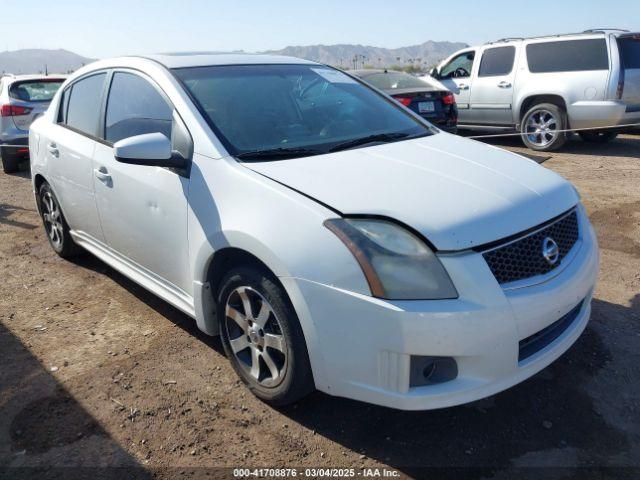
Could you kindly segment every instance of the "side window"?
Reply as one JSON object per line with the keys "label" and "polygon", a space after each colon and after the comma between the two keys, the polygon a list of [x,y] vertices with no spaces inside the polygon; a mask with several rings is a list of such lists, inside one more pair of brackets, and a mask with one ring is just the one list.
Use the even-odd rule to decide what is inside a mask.
{"label": "side window", "polygon": [[529,44],[526,48],[529,70],[533,73],[565,72],[584,71],[609,70],[609,60],[607,46],[605,39],[587,39],[585,40],[575,40],[535,43]]}
{"label": "side window", "polygon": [[148,81],[137,75],[128,73],[118,72],[114,74],[110,90],[107,106],[105,130],[105,140],[114,143],[120,140],[134,136],[151,133],[161,133],[171,139],[173,115],[173,109],[158,91]]}
{"label": "side window", "polygon": [[451,78],[466,78],[471,76],[475,55],[475,51],[466,52],[455,57],[446,65],[440,70],[440,77],[444,79]]}
{"label": "side window", "polygon": [[502,47],[490,48],[484,51],[480,64],[478,77],[502,76],[510,74],[512,72],[514,63],[516,50],[514,46],[506,46]]}
{"label": "side window", "polygon": [[625,37],[617,39],[619,49],[621,53],[625,70],[640,69],[640,36],[634,36],[632,37]]}
{"label": "side window", "polygon": [[76,130],[92,136],[97,136],[100,112],[104,82],[106,78],[106,73],[100,73],[78,81],[65,91],[62,101],[62,109],[63,117],[58,119],[64,124]]}

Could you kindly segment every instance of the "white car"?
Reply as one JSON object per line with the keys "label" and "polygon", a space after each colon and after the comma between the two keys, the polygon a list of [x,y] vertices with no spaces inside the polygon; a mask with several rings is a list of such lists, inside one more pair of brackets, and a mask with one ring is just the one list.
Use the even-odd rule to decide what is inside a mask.
{"label": "white car", "polygon": [[472,401],[514,386],[551,363],[573,344],[587,325],[598,266],[597,242],[575,188],[558,175],[521,156],[439,131],[377,90],[340,71],[316,63],[285,57],[249,55],[169,55],[99,61],[79,70],[60,89],[47,113],[33,124],[30,134],[33,185],[50,244],[64,258],[83,248],[194,318],[199,328],[210,335],[220,335],[229,358],[238,375],[258,397],[273,404],[291,403],[313,390],[406,410],[432,409]]}

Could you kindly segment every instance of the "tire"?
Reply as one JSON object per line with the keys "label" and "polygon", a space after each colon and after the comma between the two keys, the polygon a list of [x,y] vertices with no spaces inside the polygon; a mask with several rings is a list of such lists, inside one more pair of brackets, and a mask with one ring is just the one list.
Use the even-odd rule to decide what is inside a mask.
{"label": "tire", "polygon": [[[273,406],[281,406],[293,403],[312,392],[315,388],[304,336],[297,316],[285,291],[270,273],[252,266],[231,269],[222,280],[217,301],[217,310],[220,320],[220,333],[225,352],[238,376],[255,396]],[[252,311],[247,316],[247,308]]]}
{"label": "tire", "polygon": [[13,149],[6,147],[2,147],[0,150],[1,159],[4,172],[7,174],[15,173],[19,171],[19,155],[14,152]]}
{"label": "tire", "polygon": [[568,124],[566,112],[560,107],[554,104],[546,103],[542,103],[534,106],[526,112],[522,120],[521,127],[521,137],[524,144],[530,149],[537,151],[553,151],[559,149],[567,142],[568,138],[567,133],[559,133],[556,131],[566,130]]}
{"label": "tire", "polygon": [[581,137],[583,141],[591,143],[603,144],[609,142],[613,140],[618,136],[619,132],[614,130],[593,130],[591,131],[587,131],[579,132],[579,136]]}
{"label": "tire", "polygon": [[47,237],[52,248],[61,258],[70,258],[79,254],[82,250],[73,240],[70,234],[70,230],[57,199],[53,191],[48,183],[44,182],[40,187],[38,193],[38,205],[41,216]]}

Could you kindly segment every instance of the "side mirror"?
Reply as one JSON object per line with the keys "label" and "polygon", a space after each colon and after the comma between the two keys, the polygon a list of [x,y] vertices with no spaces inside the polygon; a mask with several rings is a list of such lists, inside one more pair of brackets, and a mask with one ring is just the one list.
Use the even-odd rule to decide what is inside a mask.
{"label": "side mirror", "polygon": [[439,73],[437,68],[435,67],[429,71],[429,75],[434,78],[437,79],[439,78]]}
{"label": "side mirror", "polygon": [[114,155],[116,160],[123,163],[139,165],[178,168],[185,168],[187,165],[187,160],[180,154],[172,151],[171,141],[164,135],[160,133],[152,133],[130,137],[119,141],[114,144]]}

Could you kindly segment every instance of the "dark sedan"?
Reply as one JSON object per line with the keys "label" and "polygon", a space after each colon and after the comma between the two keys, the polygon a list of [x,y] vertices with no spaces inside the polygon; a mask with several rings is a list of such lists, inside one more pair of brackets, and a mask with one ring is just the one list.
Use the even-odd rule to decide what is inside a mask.
{"label": "dark sedan", "polygon": [[422,80],[404,72],[388,70],[365,69],[348,71],[353,75],[388,94],[402,104],[438,127],[452,133],[456,132],[458,112],[453,93],[431,85]]}

